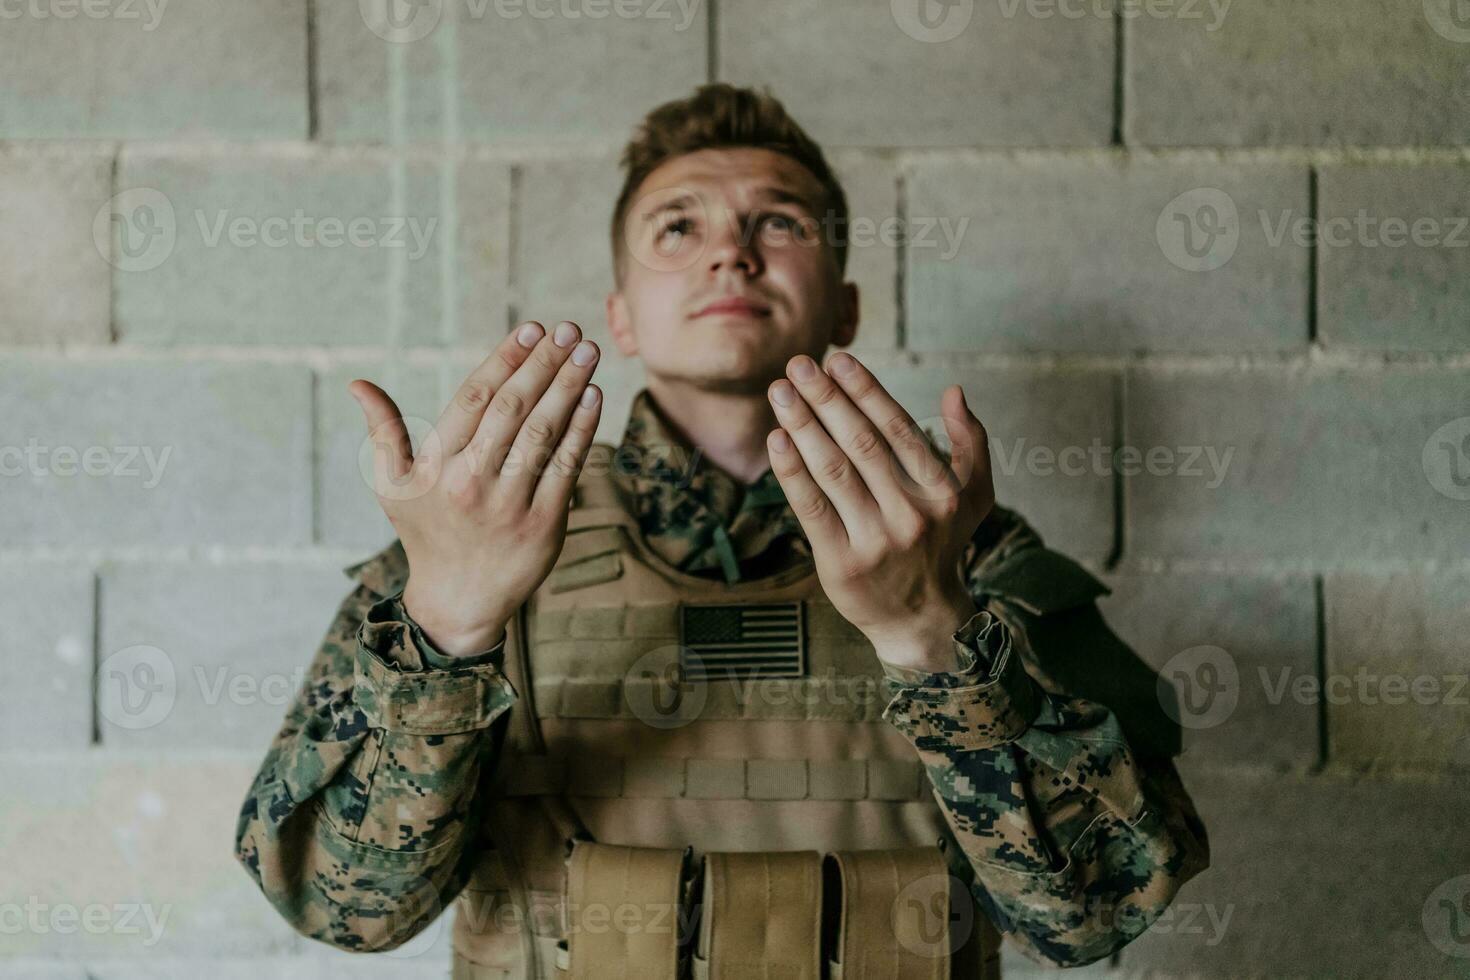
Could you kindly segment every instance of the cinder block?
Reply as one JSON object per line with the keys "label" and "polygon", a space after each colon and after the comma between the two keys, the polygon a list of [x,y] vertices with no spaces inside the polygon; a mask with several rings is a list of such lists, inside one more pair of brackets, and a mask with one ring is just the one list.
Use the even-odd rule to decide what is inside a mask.
{"label": "cinder block", "polygon": [[1298,562],[1405,557],[1459,559],[1470,544],[1465,518],[1466,489],[1453,481],[1470,466],[1463,457],[1447,462],[1445,452],[1459,453],[1459,440],[1470,431],[1470,401],[1463,372],[1396,366],[1379,371],[1259,367],[1240,374],[1158,369],[1134,369],[1127,386],[1128,443],[1138,451],[1127,467],[1128,548],[1131,556],[1190,559],[1275,559]]}
{"label": "cinder block", "polygon": [[10,3],[0,38],[0,89],[8,96],[0,106],[0,135],[7,138],[204,139],[295,139],[307,136],[308,118],[306,0],[262,0],[246,4],[225,0],[171,3],[166,0]]}
{"label": "cinder block", "polygon": [[[110,265],[94,238],[94,218],[110,196],[111,154],[81,147],[10,147],[0,151],[0,274],[0,294],[6,298],[0,309],[0,344],[108,343],[110,336]],[[108,228],[104,225],[102,247],[106,249]]]}
{"label": "cinder block", "polygon": [[88,971],[82,964],[40,959],[28,959],[22,960],[11,959],[7,964],[7,977],[16,980],[89,980]]}
{"label": "cinder block", "polygon": [[1328,687],[1323,693],[1329,725],[1329,757],[1349,765],[1368,763],[1384,768],[1470,769],[1470,670],[1464,637],[1470,632],[1470,612],[1464,600],[1470,583],[1464,573],[1443,572],[1435,575],[1339,573],[1326,577]]}
{"label": "cinder block", "polygon": [[1161,14],[1142,13],[1125,19],[1127,61],[1125,135],[1128,144],[1181,145],[1463,144],[1470,141],[1470,89],[1463,82],[1470,65],[1470,28],[1453,16],[1453,0],[1402,3],[1397,0],[1258,0],[1247,3],[1135,5],[1135,11],[1160,10]]}
{"label": "cinder block", "polygon": [[1242,976],[1380,977],[1385,976],[1445,977],[1463,975],[1463,945],[1450,940],[1451,906],[1462,900],[1470,881],[1464,874],[1470,855],[1460,829],[1470,797],[1462,783],[1362,781],[1207,770],[1186,774],[1186,784],[1206,824],[1211,846],[1211,867],[1182,889],[1167,914],[1121,952],[1125,976],[1222,978]]}
{"label": "cinder block", "polygon": [[0,686],[0,746],[7,750],[50,749],[81,749],[91,743],[94,592],[91,571],[82,567],[45,565],[33,563],[0,565],[0,619],[9,624],[9,635],[4,648],[4,659],[14,667],[6,683]]}
{"label": "cinder block", "polygon": [[1167,715],[1179,723],[1187,761],[1302,768],[1318,761],[1318,702],[1298,695],[1317,680],[1315,599],[1311,580],[1305,576],[1259,576],[1171,573],[1114,575],[1107,580],[1114,593],[1099,602],[1112,628],[1156,671],[1173,696],[1162,704]]}
{"label": "cinder block", "polygon": [[941,438],[945,432],[940,414],[940,395],[949,384],[962,383],[969,404],[988,432],[993,474],[999,503],[1021,512],[1051,546],[1081,559],[1105,559],[1114,547],[1113,478],[1107,467],[1107,448],[1115,445],[1114,410],[1116,376],[1110,371],[1080,369],[1052,371],[1024,368],[946,369],[929,359],[912,365],[864,360],[878,378],[920,424]]}
{"label": "cinder block", "polygon": [[[456,339],[459,327],[445,317],[504,319],[493,303],[503,303],[508,173],[500,164],[463,163],[456,186],[466,188],[466,208],[440,192],[449,173],[429,161],[394,162],[383,155],[314,150],[292,155],[172,156],[127,155],[119,180],[123,188],[150,188],[162,195],[166,221],[159,251],[138,268],[124,266],[118,277],[117,314],[122,340],[148,344],[306,344],[434,346]],[[449,239],[455,240],[455,261],[445,256]]]}
{"label": "cinder block", "polygon": [[433,0],[417,6],[413,19],[400,33],[362,16],[373,4],[321,4],[317,11],[321,122],[321,134],[330,140],[439,141],[454,127],[465,140],[487,142],[522,141],[581,143],[589,139],[624,140],[637,122],[654,105],[689,94],[706,76],[707,6],[688,3],[551,4],[532,0]]}
{"label": "cinder block", "polygon": [[912,229],[928,244],[907,246],[907,345],[918,350],[1063,351],[1122,353],[1138,350],[1226,351],[1300,348],[1306,345],[1309,251],[1286,237],[1277,244],[1272,233],[1279,215],[1309,216],[1306,169],[1287,165],[1195,163],[1094,157],[1089,159],[1006,160],[920,164],[910,177],[907,210]]}
{"label": "cinder block", "polygon": [[0,931],[0,957],[50,958],[84,962],[92,958],[147,963],[172,957],[271,957],[299,949],[298,937],[269,904],[232,856],[231,836],[239,808],[265,749],[245,754],[203,754],[174,746],[170,753],[148,757],[118,752],[9,754],[0,759],[0,776],[8,790],[0,798],[0,849],[6,854],[6,901],[34,907],[39,927],[32,926],[31,910],[25,907],[26,929]]}
{"label": "cinder block", "polygon": [[183,564],[117,564],[106,567],[102,576],[98,706],[104,746],[161,750],[182,745],[265,750],[300,687],[313,656],[350,582],[339,572],[342,563],[209,565]]}
{"label": "cinder block", "polygon": [[1466,312],[1470,302],[1470,166],[1368,166],[1324,167],[1319,178],[1320,225],[1319,330],[1328,346],[1402,350],[1470,350],[1470,328]]}
{"label": "cinder block", "polygon": [[6,470],[6,506],[0,509],[0,539],[10,544],[60,546],[258,544],[305,543],[310,537],[311,381],[304,367],[136,360],[104,363],[12,358],[0,368],[0,464]]}
{"label": "cinder block", "polygon": [[588,161],[536,160],[519,164],[515,265],[516,320],[534,319],[550,328],[562,319],[573,320],[606,351],[614,346],[606,325],[605,298],[614,287],[610,225],[614,207],[622,185],[622,174],[613,158]]}
{"label": "cinder block", "polygon": [[[500,162],[467,160],[458,164],[453,214],[458,225],[457,260],[453,265],[457,286],[458,308],[443,312],[444,338],[489,350],[508,327],[513,299],[509,278],[511,267],[511,166]],[[407,309],[431,308],[430,301],[417,302],[412,287],[421,284],[430,291],[435,286],[420,277],[411,281]]]}
{"label": "cinder block", "polygon": [[365,417],[346,387],[355,377],[374,382],[391,396],[403,414],[417,453],[447,404],[439,395],[439,373],[434,367],[409,365],[390,359],[367,364],[337,367],[322,374],[317,385],[318,449],[316,463],[318,528],[320,539],[326,544],[379,549],[392,541],[396,535],[376,497],[372,485],[373,447]]}
{"label": "cinder block", "polygon": [[845,280],[856,283],[859,289],[860,319],[857,337],[850,348],[853,352],[891,350],[896,346],[897,326],[898,243],[903,232],[897,221],[897,167],[888,159],[854,151],[841,151],[828,155],[828,162],[842,185],[849,207],[849,230],[845,237],[848,246]]}
{"label": "cinder block", "polygon": [[1090,7],[1082,17],[1063,17],[1055,4],[1026,3],[922,5],[915,0],[874,0],[836,5],[810,0],[783,2],[763,0],[722,7],[718,19],[720,76],[737,84],[767,85],[817,140],[838,145],[954,146],[1071,146],[1108,144],[1113,126],[1114,25],[1111,13]]}

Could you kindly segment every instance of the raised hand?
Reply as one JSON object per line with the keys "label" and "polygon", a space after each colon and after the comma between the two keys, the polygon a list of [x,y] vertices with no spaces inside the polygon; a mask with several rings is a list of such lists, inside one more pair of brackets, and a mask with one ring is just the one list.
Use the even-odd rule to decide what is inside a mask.
{"label": "raised hand", "polygon": [[929,667],[934,650],[950,652],[945,640],[976,612],[959,568],[964,549],[995,501],[985,430],[966,404],[959,385],[947,387],[940,400],[944,425],[953,447],[948,462],[940,457],[915,421],[858,360],[845,352],[833,355],[824,373],[812,358],[802,354],[787,363],[787,378],[773,382],[768,393],[780,427],[767,437],[771,466],[811,544],[819,578],[832,605],[873,643],[881,658],[908,666]]}
{"label": "raised hand", "polygon": [[399,410],[388,394],[368,380],[353,380],[348,389],[362,408],[375,446],[374,488],[381,506],[401,539],[411,571],[403,596],[405,608],[437,647],[450,655],[469,655],[488,649],[502,637],[504,626],[550,572],[565,540],[571,494],[597,429],[602,403],[600,389],[589,383],[601,352],[573,323],[563,322],[549,335],[537,321],[520,324],[466,379],[415,452]]}

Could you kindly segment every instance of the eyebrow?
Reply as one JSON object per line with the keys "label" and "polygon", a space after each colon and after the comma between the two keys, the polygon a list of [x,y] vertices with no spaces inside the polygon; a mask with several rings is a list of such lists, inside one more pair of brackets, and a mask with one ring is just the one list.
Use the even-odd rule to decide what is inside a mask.
{"label": "eyebrow", "polygon": [[[755,197],[764,201],[785,204],[793,204],[804,208],[810,212],[815,212],[811,202],[803,195],[778,187],[766,185],[756,190]],[[653,220],[657,215],[672,211],[686,210],[690,205],[697,204],[697,198],[692,193],[684,193],[644,213],[641,217],[644,221]]]}

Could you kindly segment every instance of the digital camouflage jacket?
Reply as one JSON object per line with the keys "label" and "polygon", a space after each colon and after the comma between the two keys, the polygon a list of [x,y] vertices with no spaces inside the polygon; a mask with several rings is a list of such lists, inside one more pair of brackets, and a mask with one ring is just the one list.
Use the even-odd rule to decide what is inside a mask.
{"label": "digital camouflage jacket", "polygon": [[[1107,627],[1093,601],[1108,590],[1080,566],[1054,551],[1014,512],[997,506],[977,530],[965,552],[965,573],[980,612],[954,634],[959,671],[931,675],[883,663],[889,701],[883,716],[912,741],[960,849],[949,858],[994,923],[1032,959],[1064,965],[1083,965],[1113,953],[1161,915],[1181,885],[1209,865],[1208,836],[1170,758],[1180,752],[1178,727],[1160,705],[1155,676]],[[464,886],[472,860],[466,827],[482,817],[484,788],[518,695],[502,672],[503,644],[476,657],[453,659],[435,650],[399,603],[409,567],[397,541],[375,557],[345,570],[358,584],[343,600],[241,806],[235,853],[274,906],[299,932],[345,949],[389,949],[428,923],[421,917],[404,929],[405,883],[432,883],[432,910],[444,909]],[[769,575],[810,558],[809,546],[771,471],[746,487],[689,447],[643,390],[633,403],[614,469],[651,548],[684,571],[732,580]],[[407,686],[434,721],[430,736],[384,726],[385,706]]]}

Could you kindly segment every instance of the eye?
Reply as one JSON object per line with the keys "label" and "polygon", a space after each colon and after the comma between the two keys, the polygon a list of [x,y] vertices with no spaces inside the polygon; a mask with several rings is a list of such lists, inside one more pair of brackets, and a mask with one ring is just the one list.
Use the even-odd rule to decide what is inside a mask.
{"label": "eye", "polygon": [[810,222],[800,217],[780,212],[767,212],[759,215],[756,220],[760,232],[773,244],[809,244],[815,239],[814,228],[810,227]]}
{"label": "eye", "polygon": [[663,222],[658,229],[655,236],[656,240],[663,241],[670,233],[682,236],[692,231],[693,223],[688,217],[678,217]]}

